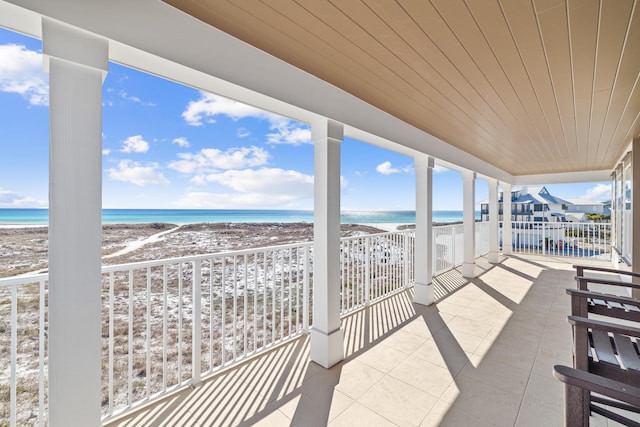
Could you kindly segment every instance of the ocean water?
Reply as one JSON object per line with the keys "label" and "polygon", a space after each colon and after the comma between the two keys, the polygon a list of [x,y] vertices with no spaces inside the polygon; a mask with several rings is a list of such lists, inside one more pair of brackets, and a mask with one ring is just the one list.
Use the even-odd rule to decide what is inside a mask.
{"label": "ocean water", "polygon": [[[102,215],[103,224],[160,222],[182,224],[209,222],[209,223],[224,222],[242,223],[247,222],[259,223],[270,222],[313,222],[313,211],[307,210],[199,210],[147,209],[104,209]],[[341,223],[349,224],[360,223],[397,223],[408,224],[415,223],[415,211],[342,211],[341,216]],[[48,209],[22,209],[0,208],[0,225],[46,225],[48,221]],[[433,211],[433,222],[451,222],[462,221],[462,211]],[[480,213],[476,211],[476,218],[480,217]]]}

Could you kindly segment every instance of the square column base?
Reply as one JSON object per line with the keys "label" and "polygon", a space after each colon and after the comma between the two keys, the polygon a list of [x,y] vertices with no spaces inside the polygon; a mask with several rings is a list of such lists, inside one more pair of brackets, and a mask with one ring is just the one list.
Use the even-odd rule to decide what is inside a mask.
{"label": "square column base", "polygon": [[414,297],[413,302],[418,304],[425,305],[430,305],[435,301],[434,288],[433,283],[424,284],[416,282],[414,285]]}
{"label": "square column base", "polygon": [[311,360],[327,369],[344,359],[344,336],[342,328],[327,334],[314,328],[311,328],[310,337],[311,342],[310,355]]}
{"label": "square column base", "polygon": [[463,263],[462,266],[462,276],[466,278],[473,278],[477,277],[476,271],[476,267],[475,263]]}
{"label": "square column base", "polygon": [[503,255],[512,255],[512,246],[510,245],[504,245],[502,251]]}
{"label": "square column base", "polygon": [[488,253],[488,262],[494,264],[499,263],[500,260],[498,251],[497,252],[492,251]]}

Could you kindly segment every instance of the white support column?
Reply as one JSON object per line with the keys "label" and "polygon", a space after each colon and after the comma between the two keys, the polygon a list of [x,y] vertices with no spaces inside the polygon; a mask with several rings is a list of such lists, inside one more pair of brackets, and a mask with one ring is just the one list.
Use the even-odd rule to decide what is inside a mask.
{"label": "white support column", "polygon": [[49,339],[48,358],[49,386],[48,401],[50,427],[100,425],[102,396],[101,389],[102,356],[101,351],[101,276],[102,102],[102,84],[108,68],[108,41],[51,20],[42,19],[44,63],[45,69],[49,71],[50,101],[49,220]]}
{"label": "white support column", "polygon": [[434,302],[434,293],[432,281],[433,271],[433,260],[432,203],[432,190],[433,182],[432,178],[434,163],[434,158],[424,154],[414,156],[414,164],[416,172],[416,221],[415,244],[415,272],[414,303],[429,305]]}
{"label": "white support column", "polygon": [[475,265],[475,185],[476,173],[465,169],[462,173],[463,181],[463,212],[464,234],[464,246],[462,272],[463,277],[472,278],[476,277]]}
{"label": "white support column", "polygon": [[502,251],[503,255],[512,255],[512,211],[511,194],[512,188],[511,184],[502,183],[503,201],[503,216],[502,239],[503,237]]}
{"label": "white support column", "polygon": [[338,123],[323,119],[312,123],[312,137],[314,144],[314,270],[313,297],[313,326],[311,330],[311,347],[310,352],[311,360],[327,368],[344,359],[343,333],[340,327],[340,156],[340,145],[343,139],[343,126]]}
{"label": "white support column", "polygon": [[498,208],[498,182],[494,179],[487,178],[489,190],[489,250],[488,259],[490,263],[499,263],[499,244],[498,237],[499,239],[498,215],[499,217]]}

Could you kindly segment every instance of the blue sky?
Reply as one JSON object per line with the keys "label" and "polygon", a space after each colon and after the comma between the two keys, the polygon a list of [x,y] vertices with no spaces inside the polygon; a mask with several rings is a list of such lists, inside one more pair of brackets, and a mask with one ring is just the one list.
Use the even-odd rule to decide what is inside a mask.
{"label": "blue sky", "polygon": [[[111,63],[103,88],[103,207],[108,208],[313,209],[313,148],[308,125],[115,64]],[[48,96],[47,75],[42,71],[41,42],[0,28],[0,207],[46,207],[48,194]],[[342,210],[415,210],[415,174],[412,158],[347,138],[341,148]],[[462,179],[458,172],[437,167],[434,176],[434,210],[462,210]],[[547,185],[551,193],[563,198],[587,198],[598,201],[609,198],[609,182],[565,185]],[[476,201],[487,199],[487,182],[478,179],[476,186]]]}

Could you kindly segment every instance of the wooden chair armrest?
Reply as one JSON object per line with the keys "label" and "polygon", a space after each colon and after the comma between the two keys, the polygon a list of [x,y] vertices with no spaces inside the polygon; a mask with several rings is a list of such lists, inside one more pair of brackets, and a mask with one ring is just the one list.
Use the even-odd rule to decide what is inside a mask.
{"label": "wooden chair armrest", "polygon": [[591,277],[583,276],[575,276],[575,280],[584,282],[589,283],[608,285],[615,286],[624,287],[636,289],[640,289],[640,284],[633,283],[619,280],[600,278]]}
{"label": "wooden chair armrest", "polygon": [[580,276],[582,276],[584,271],[591,271],[611,273],[625,275],[633,277],[640,277],[640,273],[635,272],[616,269],[603,267],[597,267],[581,265],[573,265],[573,268],[575,268]]}
{"label": "wooden chair armrest", "polygon": [[619,400],[635,406],[640,407],[640,388],[629,385],[584,371],[577,370],[566,366],[559,365],[555,365],[553,369],[553,373],[556,378],[566,384],[595,392],[611,398]]}
{"label": "wooden chair armrest", "polygon": [[571,296],[586,298],[600,299],[608,301],[615,302],[622,304],[627,304],[631,305],[640,306],[640,300],[629,297],[620,296],[616,295],[605,294],[600,292],[589,291],[567,288],[566,293]]}
{"label": "wooden chair armrest", "polygon": [[633,327],[619,324],[581,317],[575,316],[568,316],[568,321],[571,325],[599,330],[631,336],[640,338],[640,328]]}

